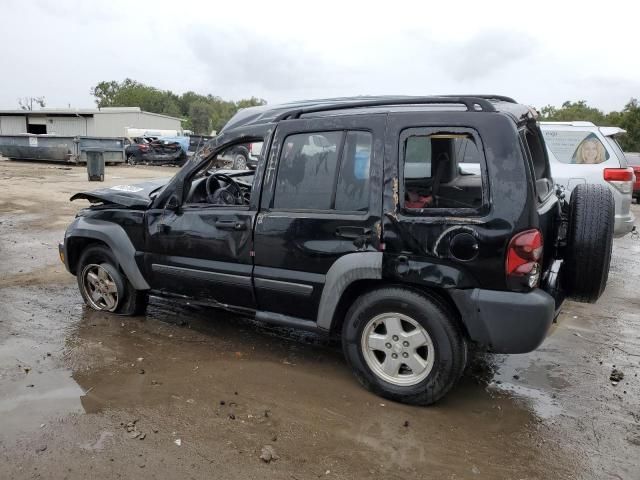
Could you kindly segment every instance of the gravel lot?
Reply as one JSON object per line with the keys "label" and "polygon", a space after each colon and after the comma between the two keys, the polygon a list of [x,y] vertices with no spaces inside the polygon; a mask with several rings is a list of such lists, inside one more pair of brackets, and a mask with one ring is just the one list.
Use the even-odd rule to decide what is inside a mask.
{"label": "gravel lot", "polygon": [[[0,479],[63,478],[176,478],[307,479],[311,478],[436,479],[640,479],[640,275],[640,241],[629,236],[616,241],[608,289],[595,306],[567,302],[551,334],[537,351],[524,355],[504,356],[475,353],[462,381],[441,403],[427,409],[388,402],[361,389],[345,365],[337,342],[313,335],[275,328],[215,310],[196,309],[153,298],[146,317],[125,318],[88,311],[83,305],[74,279],[58,260],[57,245],[74,213],[87,202],[68,202],[71,193],[103,185],[87,182],[84,167],[0,160]],[[173,175],[174,167],[107,167],[105,186]],[[625,376],[615,386],[609,378],[615,367]]]}

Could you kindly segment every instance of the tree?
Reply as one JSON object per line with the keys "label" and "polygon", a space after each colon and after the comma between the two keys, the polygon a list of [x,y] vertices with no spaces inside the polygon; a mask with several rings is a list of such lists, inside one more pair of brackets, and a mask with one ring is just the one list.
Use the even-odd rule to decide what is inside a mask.
{"label": "tree", "polygon": [[41,96],[42,97],[23,97],[18,99],[18,103],[21,109],[30,111],[33,110],[33,104],[35,103],[42,108],[46,107],[45,97]]}
{"label": "tree", "polygon": [[185,119],[184,127],[200,134],[208,134],[213,130],[219,131],[226,123],[239,109],[253,106],[266,104],[265,100],[253,97],[236,102],[224,100],[220,97],[209,94],[205,95],[190,91],[178,95],[168,90],[161,90],[128,78],[120,82],[116,81],[104,81],[99,83],[90,90],[98,107],[136,106],[146,111],[168,115]]}
{"label": "tree", "polygon": [[621,145],[625,151],[640,152],[640,106],[637,99],[632,98],[625,106],[620,116],[619,126],[627,131],[627,134],[620,137],[620,141]]}
{"label": "tree", "polygon": [[97,85],[92,88],[90,93],[96,98],[96,103],[98,107],[107,107],[114,106],[116,95],[120,89],[120,85],[115,81],[103,81]]}
{"label": "tree", "polygon": [[189,112],[188,116],[190,121],[190,127],[196,134],[207,135],[211,132],[211,124],[212,110],[210,104],[201,100],[197,100],[189,105]]}
{"label": "tree", "polygon": [[556,108],[550,105],[542,108],[541,113],[542,120],[553,121],[590,121],[598,125],[602,125],[605,120],[605,114],[597,108],[589,107],[584,99],[576,102],[567,101],[563,103],[561,108]]}

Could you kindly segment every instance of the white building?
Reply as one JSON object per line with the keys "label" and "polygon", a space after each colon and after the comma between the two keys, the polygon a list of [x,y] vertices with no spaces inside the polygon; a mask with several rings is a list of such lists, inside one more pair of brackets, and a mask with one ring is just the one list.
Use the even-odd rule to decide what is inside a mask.
{"label": "white building", "polygon": [[151,130],[175,130],[182,133],[181,119],[164,115],[142,111],[139,107],[106,107],[91,109],[45,109],[29,111],[21,110],[0,110],[0,135],[13,135],[26,133],[68,136],[124,137],[128,128],[137,128]]}

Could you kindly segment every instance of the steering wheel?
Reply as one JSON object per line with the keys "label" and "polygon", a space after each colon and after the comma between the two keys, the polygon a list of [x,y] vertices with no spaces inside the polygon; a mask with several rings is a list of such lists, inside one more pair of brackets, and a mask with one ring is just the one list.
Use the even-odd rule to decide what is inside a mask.
{"label": "steering wheel", "polygon": [[[237,182],[227,175],[222,173],[214,173],[208,177],[205,184],[208,203],[221,205],[242,205],[245,203],[241,189]],[[227,184],[224,188],[221,185],[221,180]]]}

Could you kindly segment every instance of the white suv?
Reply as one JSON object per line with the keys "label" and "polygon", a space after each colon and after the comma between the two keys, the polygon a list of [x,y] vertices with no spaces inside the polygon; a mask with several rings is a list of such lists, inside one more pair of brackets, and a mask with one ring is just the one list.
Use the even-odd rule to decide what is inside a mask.
{"label": "white suv", "polygon": [[618,237],[623,236],[632,231],[634,224],[634,215],[630,210],[634,176],[633,169],[628,167],[626,158],[615,137],[626,132],[618,127],[599,127],[590,122],[577,121],[573,122],[541,122],[541,127],[547,148],[553,179],[556,183],[565,187],[568,197],[577,185],[587,183],[603,184],[609,186],[615,199],[615,218],[614,235]]}

